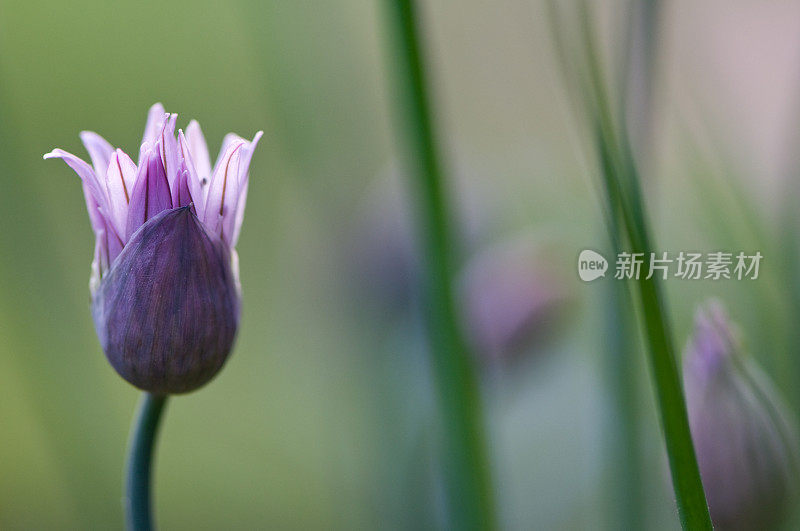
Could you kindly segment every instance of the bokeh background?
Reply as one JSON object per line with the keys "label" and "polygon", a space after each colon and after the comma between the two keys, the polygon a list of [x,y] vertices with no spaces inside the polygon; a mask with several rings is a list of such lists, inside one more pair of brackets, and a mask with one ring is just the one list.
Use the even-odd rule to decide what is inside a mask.
{"label": "bokeh background", "polygon": [[[224,134],[266,132],[253,160],[246,217],[239,248],[245,303],[236,349],[225,369],[206,389],[171,401],[162,431],[156,472],[156,515],[163,529],[355,529],[435,527],[441,520],[441,493],[432,438],[437,426],[422,329],[413,294],[414,263],[404,182],[393,137],[384,14],[379,1],[30,2],[0,1],[0,529],[116,529],[122,526],[121,485],[127,431],[139,393],[119,378],[103,358],[88,311],[88,281],[93,242],[78,179],[64,164],[40,159],[55,146],[85,156],[77,133],[92,129],[129,153],[137,153],[147,108],[157,100],[179,115],[180,128],[196,117],[215,153]],[[479,364],[501,519],[506,529],[594,529],[606,519],[606,498],[614,483],[605,458],[609,409],[601,357],[603,283],[581,284],[574,270],[579,250],[605,246],[594,162],[564,92],[540,1],[422,2],[439,129],[464,237],[464,263],[506,241],[525,241],[539,249],[537,264],[551,273],[560,311],[546,324],[548,339],[526,342],[512,361]],[[664,4],[654,90],[657,151],[646,185],[659,250],[760,250],[765,257],[758,282],[666,282],[677,344],[686,343],[695,306],[710,295],[722,299],[743,333],[750,352],[785,391],[792,389],[787,352],[792,330],[781,241],[781,213],[800,118],[800,2],[678,1]],[[641,437],[647,460],[647,515],[654,529],[678,525],[643,356],[640,373]],[[626,3],[610,1],[599,9],[609,49],[615,49]]]}

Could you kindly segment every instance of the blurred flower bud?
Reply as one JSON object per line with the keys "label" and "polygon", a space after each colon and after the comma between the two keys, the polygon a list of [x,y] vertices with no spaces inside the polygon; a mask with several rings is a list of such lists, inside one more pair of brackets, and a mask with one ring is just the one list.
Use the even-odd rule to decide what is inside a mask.
{"label": "blurred flower bud", "polygon": [[356,218],[347,260],[352,262],[348,270],[354,273],[354,285],[371,299],[393,308],[407,306],[419,277],[419,259],[416,251],[410,214],[407,210],[407,201],[393,173],[392,178],[378,182],[364,199]]}
{"label": "blurred flower bud", "polygon": [[780,524],[790,503],[795,485],[793,471],[796,464],[797,434],[789,422],[784,406],[763,373],[744,360],[737,332],[730,323],[720,303],[714,301],[699,310],[695,320],[695,331],[684,352],[684,385],[693,440],[712,519],[717,529],[772,529]]}
{"label": "blurred flower bud", "polygon": [[158,394],[188,392],[205,384],[221,369],[231,349],[237,329],[239,313],[239,296],[229,248],[220,238],[208,231],[187,206],[162,212],[149,220],[133,235],[102,280],[93,296],[92,311],[101,344],[110,363],[123,378],[138,388]]}
{"label": "blurred flower bud", "polygon": [[[391,168],[375,182],[363,199],[354,219],[354,225],[347,251],[347,268],[353,275],[352,281],[357,289],[365,294],[367,299],[393,311],[407,309],[416,293],[420,279],[422,265],[414,222],[415,207],[402,183],[401,175],[397,169]],[[454,211],[455,224],[454,233],[469,248],[478,240],[480,231],[488,224],[484,218],[488,213],[485,194],[476,189],[477,185],[469,181],[463,171],[455,173],[452,207]]]}
{"label": "blurred flower bud", "polygon": [[560,322],[571,298],[566,287],[549,269],[541,248],[530,237],[519,237],[487,248],[469,261],[459,278],[459,293],[466,332],[479,356],[485,361],[496,362],[509,361],[526,349],[546,338]]}

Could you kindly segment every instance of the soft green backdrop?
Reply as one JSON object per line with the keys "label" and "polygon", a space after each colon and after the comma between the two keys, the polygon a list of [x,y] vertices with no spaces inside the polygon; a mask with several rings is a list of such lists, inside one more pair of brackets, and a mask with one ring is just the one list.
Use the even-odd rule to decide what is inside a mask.
{"label": "soft green backdrop", "polygon": [[[112,371],[98,346],[88,309],[88,280],[93,241],[77,177],[62,163],[40,159],[55,146],[85,156],[77,133],[93,129],[130,153],[137,153],[147,108],[157,100],[179,115],[179,127],[198,118],[214,152],[228,130],[250,137],[261,128],[266,132],[253,161],[245,226],[239,245],[245,311],[235,352],[222,374],[205,389],[169,403],[157,460],[157,517],[164,529],[338,529],[416,526],[436,522],[436,502],[424,502],[429,453],[419,435],[435,427],[418,327],[411,318],[380,314],[353,290],[348,258],[358,205],[394,163],[380,3],[372,1],[232,2],[31,2],[0,1],[0,529],[120,529],[122,468],[127,432],[138,393]],[[579,249],[604,245],[593,182],[553,62],[538,2],[427,2],[425,6],[441,132],[460,195],[480,198],[486,242],[530,229],[559,245],[552,261],[570,273]],[[485,388],[502,519],[509,528],[595,526],[607,486],[602,456],[603,391],[596,365],[601,294],[567,274],[578,310],[548,359],[527,365],[510,380],[488,376]],[[714,190],[728,186],[708,180],[702,193],[717,198],[718,213],[700,201],[694,177],[711,173],[694,159],[673,157],[664,165],[671,178],[656,189],[657,232],[662,249],[728,248],[750,250],[761,242],[745,221],[713,225],[737,204]],[[785,330],[785,322],[765,317],[761,307],[781,316],[775,288],[777,273],[769,268],[758,286],[670,285],[680,345],[686,340],[694,305],[708,293],[726,296],[733,316],[760,341],[755,350],[768,366],[779,367],[767,346]],[[649,390],[642,370],[643,414],[647,420],[654,521],[675,523]]]}

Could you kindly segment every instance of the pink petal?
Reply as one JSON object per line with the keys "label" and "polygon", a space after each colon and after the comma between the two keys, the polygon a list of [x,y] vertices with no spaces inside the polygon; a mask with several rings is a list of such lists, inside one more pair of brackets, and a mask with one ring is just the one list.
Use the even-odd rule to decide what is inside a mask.
{"label": "pink petal", "polygon": [[188,206],[192,203],[192,197],[188,185],[189,174],[188,170],[183,170],[180,175],[176,180],[173,206],[174,208]]}
{"label": "pink petal", "polygon": [[209,154],[206,141],[202,132],[199,124],[196,120],[192,120],[188,125],[186,131],[186,138],[188,142],[188,148],[196,170],[200,180],[205,179],[209,181],[212,173]]}
{"label": "pink petal", "polygon": [[238,241],[239,236],[243,220],[249,182],[249,166],[255,149],[259,141],[263,135],[263,131],[259,131],[248,145],[239,165],[239,196],[234,213],[232,217],[232,226],[228,229],[230,236],[230,246],[234,247]]}
{"label": "pink petal", "polygon": [[177,150],[177,144],[175,136],[175,130],[177,114],[170,114],[164,123],[159,135],[160,153],[168,183],[169,183],[171,192],[174,192],[175,184],[179,174]]}
{"label": "pink petal", "polygon": [[104,181],[110,158],[115,149],[102,137],[96,133],[89,131],[82,131],[80,135],[81,140],[90,156],[94,170],[99,182],[103,183]]}
{"label": "pink petal", "polygon": [[104,231],[107,223],[100,211],[96,200],[89,186],[83,182],[82,187],[88,214],[89,216],[91,226],[96,236],[102,231]]}
{"label": "pink petal", "polygon": [[96,175],[92,169],[86,162],[72,154],[60,149],[56,149],[51,152],[44,155],[43,159],[60,158],[76,172],[83,182],[88,188],[96,204],[101,207],[107,205],[107,198],[105,186],[100,183]]}
{"label": "pink petal", "polygon": [[142,140],[142,147],[139,154],[139,165],[141,165],[145,151],[144,146],[146,144],[152,145],[156,142],[157,137],[163,126],[164,121],[166,117],[166,111],[161,103],[156,103],[149,109],[143,137]]}
{"label": "pink petal", "polygon": [[227,133],[224,138],[216,161],[214,167],[212,174],[216,172],[218,167],[222,160],[229,147],[235,142],[246,142],[246,140],[240,136],[234,133]]}
{"label": "pink petal", "polygon": [[109,268],[111,263],[108,251],[107,234],[105,230],[101,230],[96,236],[95,251],[95,259],[97,262],[100,275],[104,275]]}
{"label": "pink petal", "polygon": [[91,225],[96,236],[95,253],[98,264],[100,275],[104,274],[115,258],[121,251],[124,245],[117,232],[111,227],[106,214],[97,204],[95,200],[87,186],[83,184],[83,189]]}
{"label": "pink petal", "polygon": [[224,234],[223,219],[234,216],[239,190],[239,159],[246,150],[247,141],[240,140],[232,142],[218,163],[212,176],[205,205],[204,222],[211,232],[219,235],[229,243],[228,234]]}
{"label": "pink petal", "polygon": [[107,260],[107,251],[102,246],[101,238],[97,237],[95,242],[94,257],[91,265],[90,290],[93,295],[99,287],[100,282],[108,267]]}
{"label": "pink petal", "polygon": [[242,162],[240,165],[240,181],[243,181],[247,179],[249,171],[249,166],[255,149],[259,141],[263,135],[263,131],[257,132],[252,141],[248,142],[247,149],[246,153],[242,157]]}
{"label": "pink petal", "polygon": [[136,181],[137,168],[133,161],[121,150],[117,149],[111,157],[106,174],[107,178],[106,182],[109,196],[109,212],[110,218],[118,235],[127,242],[126,229],[128,214],[128,205]]}
{"label": "pink petal", "polygon": [[114,227],[109,223],[105,232],[106,244],[108,251],[109,268],[111,266],[116,258],[121,252],[124,247],[124,243]]}
{"label": "pink petal", "polygon": [[236,206],[236,210],[233,219],[233,226],[231,234],[230,243],[231,248],[235,247],[238,241],[242,226],[247,195],[249,184],[249,179],[246,179],[240,188],[239,199]]}
{"label": "pink petal", "polygon": [[125,241],[127,241],[136,230],[148,220],[164,210],[172,208],[172,201],[169,187],[160,154],[160,145],[158,142],[152,150],[148,150],[144,155],[144,163],[139,166],[133,190],[130,199],[126,229]]}
{"label": "pink petal", "polygon": [[[189,192],[191,196],[191,201],[194,203],[195,211],[201,221],[203,220],[205,201],[203,187],[200,176],[198,175],[194,161],[194,154],[190,145],[183,131],[179,131],[178,137],[179,157],[182,161],[188,174],[186,179]],[[205,155],[207,164],[208,155],[206,151]],[[205,150],[205,142],[203,139],[203,147]]]}

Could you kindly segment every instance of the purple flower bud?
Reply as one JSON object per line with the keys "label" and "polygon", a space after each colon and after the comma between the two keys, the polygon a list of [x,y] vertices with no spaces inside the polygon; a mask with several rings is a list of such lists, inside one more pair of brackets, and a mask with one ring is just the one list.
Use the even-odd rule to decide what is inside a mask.
{"label": "purple flower bud", "polygon": [[533,345],[539,343],[559,324],[571,298],[563,283],[550,271],[540,249],[531,238],[523,236],[488,247],[469,261],[461,275],[459,285],[466,331],[480,357],[486,362],[508,362]]}
{"label": "purple flower bud", "polygon": [[204,137],[196,121],[190,122],[186,133],[175,134],[177,115],[165,113],[162,104],[155,104],[149,112],[137,163],[93,132],[80,133],[94,167],[77,157],[58,148],[43,158],[62,158],[81,178],[89,217],[96,239],[91,281],[92,310],[100,342],[112,366],[134,386],[156,393],[179,393],[194,390],[211,379],[223,365],[231,349],[239,318],[239,287],[236,245],[243,220],[251,159],[262,132],[249,142],[232,133],[227,135],[213,170]]}
{"label": "purple flower bud", "polygon": [[193,390],[208,382],[222,367],[231,349],[237,329],[239,314],[239,298],[229,252],[222,240],[207,231],[187,206],[164,211],[144,224],[132,237],[102,280],[92,300],[92,310],[98,336],[109,361],[122,377],[138,388],[156,393],[181,393]]}
{"label": "purple flower bud", "polygon": [[712,302],[697,312],[694,334],[685,349],[683,373],[691,431],[712,519],[717,529],[770,529],[781,523],[791,499],[797,452],[797,436],[783,405],[765,375],[744,359],[737,333],[718,302]]}
{"label": "purple flower bud", "polygon": [[[418,253],[418,244],[413,218],[414,205],[403,186],[403,176],[397,168],[391,168],[381,175],[364,196],[355,215],[350,239],[346,246],[346,262],[354,287],[361,291],[365,299],[376,303],[385,309],[394,311],[407,309],[416,295],[421,274],[422,260]],[[465,171],[455,172],[454,200],[455,222],[454,231],[465,247],[473,248],[487,224],[484,219],[488,211],[486,197],[474,189],[476,185],[468,180]]]}
{"label": "purple flower bud", "polygon": [[347,247],[346,261],[353,285],[371,302],[375,302],[384,307],[395,310],[406,308],[412,299],[420,274],[420,265],[413,234],[413,227],[408,211],[408,202],[395,174],[391,173],[374,185],[362,201]]}

